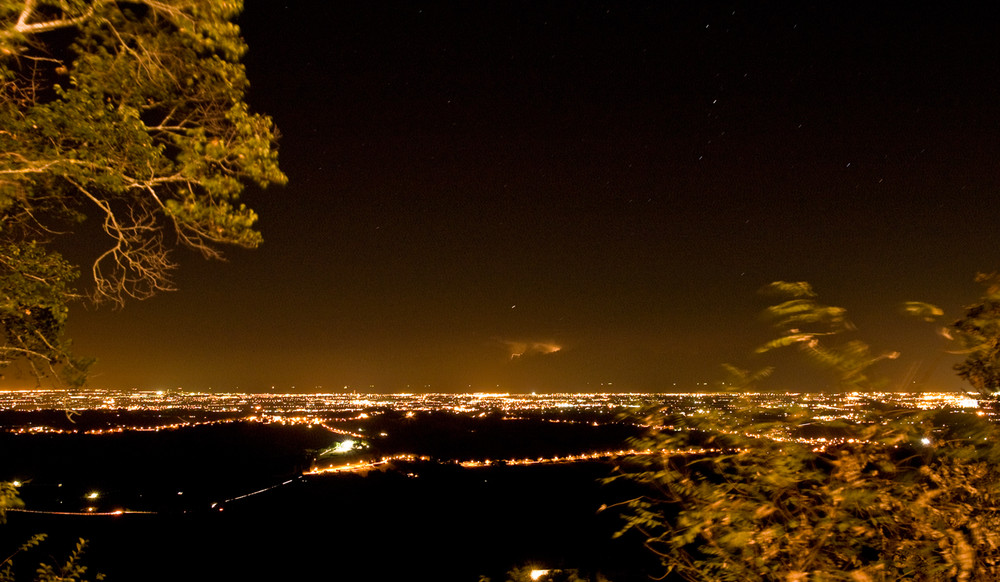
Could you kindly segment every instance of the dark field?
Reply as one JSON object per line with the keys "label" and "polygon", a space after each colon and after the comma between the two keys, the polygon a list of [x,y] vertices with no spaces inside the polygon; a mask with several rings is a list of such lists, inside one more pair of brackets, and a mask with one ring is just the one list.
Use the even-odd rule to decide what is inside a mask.
{"label": "dark field", "polygon": [[[48,532],[51,538],[41,549],[17,558],[19,568],[66,555],[78,536],[91,540],[85,563],[111,580],[386,580],[393,579],[476,580],[484,574],[503,581],[506,570],[527,564],[602,573],[613,580],[642,580],[655,571],[637,539],[611,539],[620,522],[613,511],[597,512],[600,506],[629,498],[622,484],[601,485],[613,466],[599,462],[463,469],[452,460],[563,455],[620,446],[635,429],[627,426],[554,423],[540,419],[508,420],[436,413],[410,418],[389,414],[374,415],[363,428],[374,437],[365,456],[406,452],[429,457],[430,461],[391,464],[365,474],[302,475],[314,453],[340,438],[323,429],[239,422],[158,432],[130,432],[106,435],[0,435],[0,479],[31,479],[21,491],[29,509],[79,512],[93,506],[97,512],[123,508],[156,513],[95,516],[10,513],[8,524],[0,529],[0,548],[11,551],[31,533]],[[268,491],[242,498],[237,497],[276,485]],[[101,492],[95,500],[85,498],[90,491]]]}

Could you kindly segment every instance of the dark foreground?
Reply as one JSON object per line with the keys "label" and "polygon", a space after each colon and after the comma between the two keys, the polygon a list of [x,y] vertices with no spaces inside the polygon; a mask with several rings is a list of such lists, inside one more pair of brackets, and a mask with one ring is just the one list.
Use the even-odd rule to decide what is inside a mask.
{"label": "dark foreground", "polygon": [[[6,554],[32,533],[47,532],[51,537],[39,551],[16,558],[20,567],[64,557],[79,536],[91,541],[85,563],[114,581],[152,580],[391,580],[395,579],[478,580],[481,574],[503,581],[508,570],[524,565],[579,569],[583,574],[600,572],[614,581],[644,580],[655,570],[636,539],[611,539],[620,522],[612,511],[598,512],[599,507],[628,497],[622,486],[599,484],[610,471],[610,464],[594,462],[547,465],[464,468],[444,460],[395,464],[367,474],[302,475],[305,447],[321,445],[328,436],[300,429],[224,426],[133,437],[35,436],[3,437],[3,468],[33,467],[39,476],[22,490],[29,508],[77,510],[91,502],[96,511],[111,511],[115,505],[156,510],[154,514],[93,516],[10,513],[8,525],[0,527],[0,547]],[[85,500],[88,482],[104,488],[96,501]],[[234,497],[291,479],[290,483],[239,500]],[[526,427],[518,426],[521,439]]]}

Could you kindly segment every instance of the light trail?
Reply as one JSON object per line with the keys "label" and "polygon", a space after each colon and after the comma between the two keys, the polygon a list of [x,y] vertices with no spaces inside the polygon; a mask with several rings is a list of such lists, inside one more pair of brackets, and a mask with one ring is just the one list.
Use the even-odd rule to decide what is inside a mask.
{"label": "light trail", "polygon": [[634,456],[641,456],[657,454],[682,455],[713,454],[722,452],[722,449],[690,448],[691,449],[678,450],[624,449],[586,453],[582,454],[547,457],[491,460],[493,459],[463,461],[457,464],[466,468],[477,468],[493,466],[521,466],[543,464],[564,464]]}
{"label": "light trail", "polygon": [[354,438],[361,439],[365,439],[366,436],[356,432],[352,432],[347,430],[329,426],[326,422],[322,422],[318,424],[332,433],[339,434],[345,436],[350,436]]}
{"label": "light trail", "polygon": [[215,508],[218,506],[255,496],[289,484],[295,481],[295,479],[289,479],[280,483],[255,491],[227,499],[221,502],[211,503],[210,508]]}
{"label": "light trail", "polygon": [[107,512],[90,512],[86,511],[80,512],[56,511],[35,510],[22,508],[7,508],[6,512],[12,512],[47,515],[70,516],[97,516],[102,517],[117,516],[125,514],[134,514],[155,515],[160,512],[153,511],[129,510],[124,509]]}
{"label": "light trail", "polygon": [[[493,466],[523,466],[543,464],[564,464],[633,456],[639,456],[666,453],[673,455],[719,454],[722,449],[706,448],[690,448],[690,449],[670,451],[623,449],[546,457],[473,460],[461,461],[454,463],[464,468],[479,468]],[[429,457],[410,454],[400,454],[389,457],[383,457],[377,460],[353,462],[322,468],[313,468],[303,473],[303,475],[317,475],[333,473],[365,472],[384,466],[393,461],[415,462],[420,461],[431,461]]]}
{"label": "light trail", "polygon": [[307,471],[303,472],[303,475],[315,475],[327,473],[359,472],[372,470],[374,468],[383,466],[393,461],[399,461],[414,462],[418,460],[429,461],[430,457],[421,457],[411,454],[399,454],[394,456],[384,457],[377,460],[369,461],[361,461],[353,463],[348,463],[322,468],[312,468]]}
{"label": "light trail", "polygon": [[[102,512],[92,511],[82,511],[78,512],[64,511],[52,511],[21,508],[9,508],[5,511],[31,514],[61,516],[84,516],[111,517],[128,514],[149,515],[157,515],[170,512],[124,509]],[[248,493],[229,498],[222,501],[210,503],[209,509],[216,509],[220,511],[223,505],[255,496],[293,483],[297,478],[292,478],[276,484]],[[183,509],[180,513],[189,513],[195,510]]]}

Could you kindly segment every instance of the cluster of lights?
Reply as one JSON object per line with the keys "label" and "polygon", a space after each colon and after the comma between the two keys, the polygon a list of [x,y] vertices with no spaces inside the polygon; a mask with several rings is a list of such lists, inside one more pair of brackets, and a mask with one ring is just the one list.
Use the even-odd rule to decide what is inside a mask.
{"label": "cluster of lights", "polygon": [[[477,468],[501,465],[516,466],[522,466],[542,464],[565,464],[569,463],[601,460],[633,456],[641,456],[661,453],[665,451],[647,449],[618,449],[620,450],[602,451],[569,455],[548,457],[528,458],[471,460],[459,462],[459,465],[466,468]],[[721,449],[713,448],[693,447],[687,449],[670,451],[670,455],[703,455],[721,453]]]}
{"label": "cluster of lights", "polygon": [[[128,431],[160,431],[223,423],[244,422],[321,427],[332,433],[362,439],[362,429],[351,430],[338,424],[364,421],[383,410],[402,412],[409,419],[420,413],[443,412],[483,417],[498,414],[506,420],[524,419],[531,415],[552,422],[582,422],[567,415],[574,412],[587,413],[590,424],[595,414],[613,421],[618,413],[652,407],[666,408],[681,415],[700,414],[742,402],[766,408],[798,405],[820,413],[818,420],[861,420],[868,402],[873,400],[905,408],[933,409],[946,406],[974,410],[978,403],[966,394],[950,392],[946,393],[772,393],[704,392],[669,394],[567,393],[553,394],[468,393],[464,394],[393,394],[385,395],[346,393],[314,394],[249,394],[167,391],[39,390],[0,391],[0,410],[32,411],[59,410],[69,413],[109,410],[154,413],[165,420],[161,425],[147,417],[140,426],[125,413],[119,425],[85,430],[44,425],[45,419],[29,417],[20,424],[0,428],[14,434],[61,433],[113,434]],[[979,409],[977,414],[986,415],[992,413]]]}
{"label": "cluster of lights", "polygon": [[[128,431],[164,431],[203,425],[239,422],[317,427],[346,438],[329,452],[341,459],[336,465],[319,462],[304,475],[359,473],[383,469],[391,462],[412,463],[431,459],[407,453],[364,459],[358,452],[364,439],[363,428],[349,430],[339,424],[358,425],[389,409],[412,419],[421,413],[444,412],[479,417],[490,416],[510,421],[539,419],[551,422],[601,425],[594,417],[620,423],[617,412],[650,407],[665,408],[680,415],[693,415],[726,408],[740,402],[763,408],[779,408],[795,404],[819,413],[818,419],[863,420],[869,401],[878,401],[903,408],[930,409],[945,407],[977,409],[978,402],[961,393],[849,393],[829,394],[797,393],[576,394],[404,394],[382,395],[341,394],[211,394],[176,392],[144,392],[29,390],[0,393],[0,411],[63,410],[69,411],[100,410],[162,412],[164,417],[175,420],[183,413],[186,418],[155,426],[123,426],[79,431],[35,425],[4,428],[17,435],[43,432],[62,433],[110,434]],[[619,449],[549,457],[463,460],[456,464],[469,469],[502,465],[518,466],[583,462],[665,453],[657,450]],[[805,444],[818,451],[860,441],[830,437],[805,438],[779,434],[734,433],[747,437]],[[121,509],[98,511],[99,492],[91,491],[84,496],[87,502],[83,514],[111,516],[146,512]],[[224,504],[287,485],[291,480],[213,504],[213,508],[221,511]],[[719,449],[694,447],[669,454],[704,455],[721,453]],[[572,412],[586,412],[587,421],[572,417]],[[212,413],[227,412],[226,418],[211,418]],[[923,438],[922,445],[930,446],[930,438]],[[677,430],[668,425],[658,429]],[[122,414],[124,424],[130,415]],[[978,409],[980,415],[992,413]]]}

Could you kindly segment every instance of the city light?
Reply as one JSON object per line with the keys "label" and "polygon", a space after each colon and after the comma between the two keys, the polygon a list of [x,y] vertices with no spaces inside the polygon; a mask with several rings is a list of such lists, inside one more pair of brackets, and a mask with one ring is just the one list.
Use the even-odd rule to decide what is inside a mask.
{"label": "city light", "polygon": [[[973,399],[962,393],[771,393],[697,392],[673,394],[581,393],[358,394],[354,393],[292,394],[259,394],[85,390],[76,391],[44,389],[0,392],[0,410],[19,410],[16,421],[4,424],[2,430],[16,434],[42,433],[108,435],[126,432],[189,430],[199,426],[240,423],[323,429],[333,437],[296,479],[348,473],[364,475],[372,471],[396,471],[412,479],[421,477],[420,463],[448,463],[466,470],[485,471],[491,468],[580,463],[604,463],[618,459],[659,454],[663,451],[624,446],[601,446],[580,441],[575,450],[542,450],[505,454],[502,449],[477,456],[475,449],[433,460],[422,451],[406,450],[406,441],[392,442],[385,423],[401,421],[411,427],[415,419],[467,419],[459,422],[510,423],[529,422],[572,426],[591,432],[614,426],[614,431],[689,430],[683,426],[649,426],[636,411],[655,408],[681,419],[738,405],[770,410],[793,406],[810,410],[818,421],[866,422],[871,402],[909,410],[947,410],[993,417],[993,410],[972,408]],[[769,432],[757,434],[751,429],[732,428],[733,435],[806,445],[816,453],[858,443],[856,438]],[[147,512],[145,508],[120,508],[104,513],[94,502],[107,496],[94,489],[82,494],[89,503],[75,514],[105,516]],[[222,511],[224,505],[291,484],[294,478],[242,494],[206,501],[214,511]],[[738,452],[705,446],[670,451],[675,455],[707,455]],[[21,415],[21,411],[67,411],[67,422],[59,422],[63,415]],[[73,514],[60,508],[50,508],[48,514]],[[175,500],[190,498],[177,488]],[[918,440],[926,447],[932,444],[930,436]],[[115,498],[104,502],[119,504]]]}
{"label": "city light", "polygon": [[[655,407],[686,416],[723,408],[738,402],[761,408],[777,408],[792,405],[812,410],[818,420],[860,420],[871,401],[901,408],[965,410],[983,416],[994,416],[991,410],[979,408],[977,400],[962,392],[801,393],[783,392],[600,393],[481,393],[369,394],[345,393],[285,394],[213,393],[173,391],[78,390],[35,389],[31,390],[0,391],[0,410],[36,411],[59,410],[76,417],[66,422],[53,424],[49,418],[31,417],[4,425],[0,430],[16,434],[42,433],[103,435],[130,432],[176,430],[201,426],[244,422],[318,427],[356,442],[367,440],[364,424],[391,410],[413,419],[418,413],[441,412],[482,417],[496,414],[509,421],[540,415],[550,422],[579,422],[566,414],[583,413],[598,417],[585,420],[593,426],[616,421],[620,414]],[[87,425],[78,415],[86,411],[140,413],[144,415],[115,414],[102,417],[100,427]],[[345,439],[337,452],[352,450]],[[383,430],[372,434],[387,437]]]}
{"label": "city light", "polygon": [[332,453],[345,453],[349,452],[353,449],[355,445],[355,441],[349,439],[343,441],[339,443],[333,448]]}

